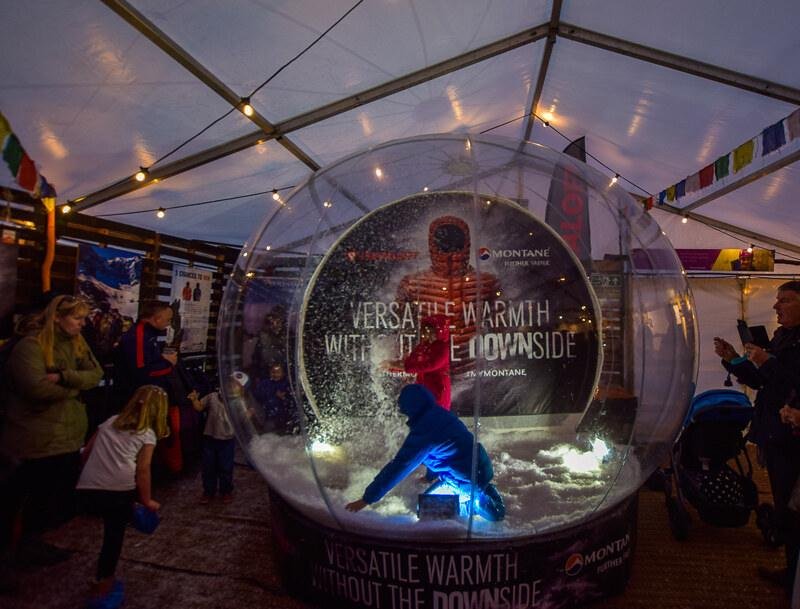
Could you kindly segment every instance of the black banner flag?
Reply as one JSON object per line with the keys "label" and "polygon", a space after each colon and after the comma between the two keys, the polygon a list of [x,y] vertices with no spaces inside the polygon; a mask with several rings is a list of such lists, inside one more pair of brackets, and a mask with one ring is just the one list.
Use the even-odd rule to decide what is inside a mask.
{"label": "black banner flag", "polygon": [[[588,271],[590,267],[591,259],[591,246],[588,205],[588,194],[585,180],[567,163],[558,163],[554,171],[549,191],[545,220],[569,245]],[[570,143],[562,152],[583,162],[586,161],[585,136]]]}

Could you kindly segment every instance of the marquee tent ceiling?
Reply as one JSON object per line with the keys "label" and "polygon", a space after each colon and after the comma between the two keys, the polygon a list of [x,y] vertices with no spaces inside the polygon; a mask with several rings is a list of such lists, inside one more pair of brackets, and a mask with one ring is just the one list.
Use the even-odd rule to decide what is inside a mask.
{"label": "marquee tent ceiling", "polygon": [[[795,0],[671,0],[427,0],[131,0],[33,0],[0,5],[0,109],[30,156],[58,191],[60,204],[70,199],[84,212],[188,238],[241,244],[275,205],[269,192],[297,185],[314,169],[369,146],[397,138],[437,132],[492,133],[563,149],[568,140],[586,135],[591,164],[610,174],[621,174],[624,187],[638,195],[654,194],[696,172],[795,111],[800,104],[800,4]],[[722,223],[748,240],[774,245],[787,256],[800,257],[796,204],[800,201],[800,137],[730,179],[725,191],[713,187],[674,203],[703,217],[704,224]],[[742,245],[726,235],[655,212],[675,243],[683,247]],[[257,114],[247,119],[236,107],[248,95]],[[140,166],[149,168],[149,178],[142,187],[131,178]],[[15,185],[4,163],[0,162],[0,185]],[[549,119],[554,130],[531,118],[531,112]],[[153,210],[165,207],[168,215],[159,221]]]}

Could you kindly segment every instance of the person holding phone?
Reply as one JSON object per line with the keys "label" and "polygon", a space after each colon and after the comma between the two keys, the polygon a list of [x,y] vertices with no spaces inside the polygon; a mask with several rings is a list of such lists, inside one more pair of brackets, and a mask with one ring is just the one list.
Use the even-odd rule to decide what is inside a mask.
{"label": "person holding phone", "polygon": [[722,365],[743,384],[757,390],[753,418],[747,438],[758,446],[759,462],[767,467],[775,511],[776,524],[785,541],[787,568],[776,571],[760,567],[759,575],[772,582],[784,586],[788,592],[792,590],[800,542],[800,535],[788,506],[793,486],[800,475],[800,439],[782,419],[781,410],[786,404],[797,400],[800,387],[800,281],[795,280],[779,285],[773,308],[776,312],[778,327],[766,348],[747,341],[744,345],[744,354],[740,355],[731,344],[719,337],[714,338],[715,353],[722,358]]}

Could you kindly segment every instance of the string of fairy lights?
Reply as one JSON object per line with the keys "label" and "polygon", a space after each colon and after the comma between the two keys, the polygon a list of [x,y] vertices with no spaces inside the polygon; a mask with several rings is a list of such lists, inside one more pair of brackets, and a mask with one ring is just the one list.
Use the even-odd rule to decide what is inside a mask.
{"label": "string of fairy lights", "polygon": [[[148,179],[151,169],[190,143],[238,109],[246,117],[251,118],[256,114],[251,102],[251,98],[274,79],[282,72],[320,42],[331,31],[352,13],[365,0],[359,0],[345,12],[305,47],[276,70],[267,78],[251,91],[249,95],[242,97],[237,104],[193,135],[157,159],[147,167],[141,166],[138,171],[133,174],[132,179],[139,183],[143,183]],[[167,209],[175,209],[203,205],[225,201],[256,196],[265,193],[261,192],[212,200],[190,204],[171,206]],[[97,215],[108,217],[150,212],[155,211],[157,218],[165,218],[167,208],[161,206],[155,209],[140,210],[133,212],[121,212]],[[294,187],[292,185],[271,189],[272,197],[275,201],[281,202],[280,192]],[[72,210],[72,204],[79,201],[67,202],[61,206],[62,213],[67,214]],[[156,183],[160,180],[153,178],[150,183]],[[126,178],[117,183],[126,181],[131,178]]]}
{"label": "string of fairy lights", "polygon": [[[154,167],[193,141],[238,109],[245,117],[252,118],[256,112],[250,102],[251,98],[281,73],[315,46],[365,1],[359,0],[305,47],[282,65],[247,95],[240,99],[239,103],[196,133],[157,159],[147,167],[142,167],[132,176],[135,181],[143,183],[148,179],[150,171]],[[644,194],[646,199],[654,200],[654,194],[612,168],[552,124],[552,117],[547,113],[543,116],[530,112],[509,119],[482,130],[478,134],[484,134],[523,119],[532,118],[546,128],[551,129],[567,142],[573,143],[588,157],[611,174],[609,186],[616,184],[621,180]],[[112,217],[155,212],[156,217],[160,219],[165,217],[168,210],[188,208],[269,195],[279,206],[285,203],[280,193],[293,189],[295,185],[287,185],[266,190],[184,204],[132,211],[97,214],[98,217]],[[752,252],[755,246],[739,236],[692,215],[691,219],[717,231],[732,239],[747,245],[747,251]],[[70,200],[60,207],[63,214],[70,213],[72,206]],[[680,220],[684,224],[688,223],[690,215],[685,213]],[[786,257],[796,260],[800,259],[783,252]],[[325,207],[330,207],[332,203],[325,201]],[[155,178],[149,183],[157,183],[159,179]]]}

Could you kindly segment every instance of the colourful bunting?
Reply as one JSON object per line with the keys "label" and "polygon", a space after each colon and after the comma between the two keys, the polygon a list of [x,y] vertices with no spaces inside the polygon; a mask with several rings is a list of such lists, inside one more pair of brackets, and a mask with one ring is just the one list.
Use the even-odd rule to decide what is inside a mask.
{"label": "colourful bunting", "polygon": [[55,198],[57,193],[54,188],[38,171],[35,164],[23,148],[17,137],[12,131],[7,119],[0,112],[0,147],[3,159],[19,185],[24,189],[30,191],[36,196]]}
{"label": "colourful bunting", "polygon": [[794,139],[800,137],[800,108],[791,114],[786,120],[787,124],[787,129],[789,133],[789,138]]}
{"label": "colourful bunting", "polygon": [[644,204],[645,210],[649,210],[653,208],[654,203],[654,199],[652,195],[645,200]]}
{"label": "colourful bunting", "polygon": [[782,120],[766,128],[762,132],[762,156],[764,156],[783,146],[786,142],[783,124],[783,120]]}
{"label": "colourful bunting", "polygon": [[712,184],[714,179],[715,165],[711,164],[702,169],[699,173],[699,188],[701,189],[706,187]]}
{"label": "colourful bunting", "polygon": [[734,168],[734,172],[737,172],[752,162],[754,150],[754,140],[751,139],[738,147],[733,151]]}
{"label": "colourful bunting", "polygon": [[720,157],[716,160],[714,165],[715,169],[715,179],[719,180],[729,175],[729,165],[730,155],[726,154],[726,155]]}
{"label": "colourful bunting", "polygon": [[671,202],[686,195],[703,189],[729,176],[731,172],[731,158],[734,173],[739,172],[753,161],[760,145],[762,157],[784,147],[788,141],[800,138],[800,108],[787,117],[762,130],[760,139],[753,138],[739,146],[732,152],[721,156],[698,172],[673,185],[659,192],[656,202],[661,206],[666,200]]}
{"label": "colourful bunting", "polygon": [[685,188],[687,194],[699,190],[700,186],[700,177],[699,173],[696,173],[686,178],[686,184]]}

